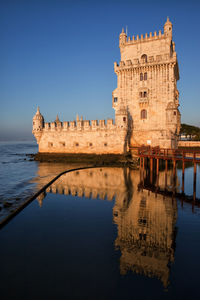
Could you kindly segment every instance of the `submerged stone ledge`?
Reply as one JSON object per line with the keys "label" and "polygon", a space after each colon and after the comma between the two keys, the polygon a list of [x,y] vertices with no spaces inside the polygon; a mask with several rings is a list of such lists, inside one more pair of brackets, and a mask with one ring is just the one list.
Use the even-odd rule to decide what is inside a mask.
{"label": "submerged stone ledge", "polygon": [[78,164],[82,163],[95,165],[122,166],[128,166],[137,167],[138,163],[138,158],[133,158],[130,154],[126,155],[116,154],[86,154],[80,153],[82,154],[67,153],[69,154],[63,153],[38,153],[34,155],[33,156],[34,160],[42,162],[51,162],[55,163],[57,162]]}

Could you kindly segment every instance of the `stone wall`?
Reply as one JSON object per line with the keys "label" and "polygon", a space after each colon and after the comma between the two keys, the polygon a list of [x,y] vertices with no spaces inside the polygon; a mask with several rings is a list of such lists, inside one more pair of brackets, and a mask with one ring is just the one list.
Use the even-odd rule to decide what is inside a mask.
{"label": "stone wall", "polygon": [[61,122],[46,123],[41,135],[39,142],[39,152],[42,153],[46,152],[51,153],[85,153],[106,154],[111,153],[115,154],[119,154],[126,153],[128,145],[126,139],[127,133],[127,129],[126,125],[121,127],[117,126],[113,124],[113,120],[108,120],[106,125],[105,120],[100,120],[99,123],[95,120],[96,121],[91,121],[65,122],[61,123]]}

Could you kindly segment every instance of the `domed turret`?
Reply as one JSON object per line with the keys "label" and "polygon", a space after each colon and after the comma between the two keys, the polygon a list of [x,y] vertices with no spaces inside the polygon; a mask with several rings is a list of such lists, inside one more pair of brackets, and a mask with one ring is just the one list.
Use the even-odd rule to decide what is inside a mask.
{"label": "domed turret", "polygon": [[33,118],[33,131],[35,131],[42,130],[44,126],[44,119],[39,110],[39,106],[37,109],[37,111],[34,117]]}
{"label": "domed turret", "polygon": [[41,137],[43,128],[44,128],[44,118],[41,114],[39,110],[39,106],[37,109],[37,111],[34,117],[33,118],[33,127],[32,132],[34,135],[37,141],[37,143],[38,143]]}
{"label": "domed turret", "polygon": [[124,28],[122,28],[122,32],[119,37],[119,47],[124,46],[127,40],[127,36],[125,32],[124,33]]}
{"label": "domed turret", "polygon": [[123,104],[122,103],[117,111],[116,109],[115,119],[116,117],[116,123],[117,127],[123,128],[127,129],[128,125],[128,114],[127,110]]}
{"label": "domed turret", "polygon": [[167,20],[165,24],[164,25],[164,32],[165,36],[172,38],[172,24],[169,20],[169,17],[167,17]]}

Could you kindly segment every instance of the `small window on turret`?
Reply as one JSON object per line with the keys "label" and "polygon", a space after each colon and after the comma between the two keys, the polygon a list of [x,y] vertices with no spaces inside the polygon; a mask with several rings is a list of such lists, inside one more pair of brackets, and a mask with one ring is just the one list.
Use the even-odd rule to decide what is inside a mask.
{"label": "small window on turret", "polygon": [[144,97],[147,97],[147,93],[148,92],[144,91]]}
{"label": "small window on turret", "polygon": [[174,111],[174,115],[176,115],[176,111]]}
{"label": "small window on turret", "polygon": [[33,125],[35,125],[35,122],[33,122]]}
{"label": "small window on turret", "polygon": [[143,73],[140,73],[140,81],[143,81]]}
{"label": "small window on turret", "polygon": [[147,80],[147,73],[144,73],[144,80]]}
{"label": "small window on turret", "polygon": [[118,99],[117,97],[114,97],[114,101],[115,103],[119,100]]}
{"label": "small window on turret", "polygon": [[107,143],[104,143],[104,146],[107,147]]}
{"label": "small window on turret", "polygon": [[126,117],[123,117],[123,121],[126,122]]}

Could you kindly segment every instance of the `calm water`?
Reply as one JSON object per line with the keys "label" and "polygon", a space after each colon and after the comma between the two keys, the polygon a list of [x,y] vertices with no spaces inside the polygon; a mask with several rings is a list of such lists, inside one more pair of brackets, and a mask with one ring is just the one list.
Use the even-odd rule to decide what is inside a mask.
{"label": "calm water", "polygon": [[72,167],[64,164],[40,163],[33,160],[29,155],[32,154],[37,153],[38,147],[35,142],[0,142],[0,221],[18,206],[42,187],[46,184],[53,178],[60,173],[68,169]]}
{"label": "calm water", "polygon": [[[0,255],[1,259],[0,288],[1,299],[155,299],[197,299],[199,292],[199,277],[200,263],[199,259],[200,245],[200,209],[197,201],[188,203],[175,197],[164,196],[160,193],[154,193],[141,186],[142,180],[148,187],[149,175],[145,173],[143,178],[140,171],[127,168],[111,168],[105,167],[78,171],[66,174],[62,176],[0,231]],[[14,144],[9,143],[0,145],[4,152],[1,158],[1,204],[10,201],[16,202],[15,198],[25,199],[29,193],[33,193],[39,189],[58,173],[70,167],[62,164],[40,163],[29,161],[25,154],[37,151],[36,145],[30,143],[22,144]],[[154,177],[152,182],[158,184],[160,191],[164,191],[166,180],[169,191],[173,190],[172,173],[170,169],[166,175],[164,171],[160,172],[158,182]],[[193,192],[193,168],[188,166],[185,176],[185,192],[190,196]],[[177,169],[176,192],[181,192],[181,170]],[[200,198],[199,181],[199,167],[197,173],[197,197]]]}

